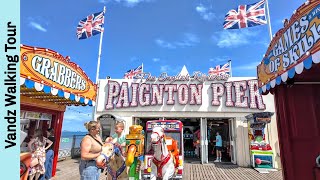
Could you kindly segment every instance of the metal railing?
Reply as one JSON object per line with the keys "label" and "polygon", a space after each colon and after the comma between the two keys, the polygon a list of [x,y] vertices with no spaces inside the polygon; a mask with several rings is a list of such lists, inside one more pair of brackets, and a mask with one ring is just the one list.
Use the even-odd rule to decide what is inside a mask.
{"label": "metal railing", "polygon": [[63,160],[67,158],[68,157],[70,157],[71,153],[72,152],[68,149],[59,149],[58,156],[58,160]]}
{"label": "metal railing", "polygon": [[79,158],[80,156],[80,145],[81,141],[85,135],[73,135],[73,138],[71,152],[71,158]]}
{"label": "metal railing", "polygon": [[[58,160],[63,160],[67,158],[68,157],[75,158],[79,158],[80,156],[80,145],[81,141],[84,136],[85,135],[72,135],[74,136],[67,137],[63,137],[60,142],[60,147],[62,147],[63,148],[59,149],[58,158]],[[65,144],[62,145],[61,143],[70,143],[70,140],[72,140],[71,147],[70,145],[66,147],[65,148]]]}

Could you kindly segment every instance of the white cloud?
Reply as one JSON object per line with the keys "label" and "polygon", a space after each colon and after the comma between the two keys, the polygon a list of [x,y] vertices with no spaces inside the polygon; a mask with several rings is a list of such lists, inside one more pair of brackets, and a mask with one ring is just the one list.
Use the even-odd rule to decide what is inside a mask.
{"label": "white cloud", "polygon": [[157,62],[161,60],[158,58],[155,58],[151,59],[155,62]]}
{"label": "white cloud", "polygon": [[181,48],[189,47],[194,46],[200,42],[200,41],[197,35],[192,33],[184,33],[180,41],[169,42],[159,38],[155,40],[156,44],[160,46],[161,47],[170,49]]}
{"label": "white cloud", "polygon": [[252,41],[254,41],[249,38],[257,36],[259,32],[255,31],[251,31],[244,29],[240,29],[242,30],[229,31],[231,30],[226,30],[216,33],[219,36],[212,36],[213,40],[217,42],[217,46],[221,48],[228,47],[237,47],[241,45],[247,44]]}
{"label": "white cloud", "polygon": [[188,46],[193,46],[199,43],[200,41],[197,35],[190,33],[186,33],[183,35],[183,39],[182,42],[178,42],[176,43],[179,45],[179,43],[183,45],[180,45],[181,47]]}
{"label": "white cloud", "polygon": [[216,17],[216,15],[214,13],[210,12],[210,10],[206,7],[204,5],[200,4],[201,5],[196,6],[196,10],[204,20],[210,21]]}
{"label": "white cloud", "polygon": [[30,21],[29,23],[29,27],[30,26],[34,28],[43,32],[47,32],[47,29],[46,29],[41,25],[40,24],[33,21]]}
{"label": "white cloud", "polygon": [[156,39],[155,41],[157,45],[159,45],[161,47],[170,49],[174,49],[177,47],[171,43],[167,42],[163,41],[165,40],[160,39]]}
{"label": "white cloud", "polygon": [[248,64],[246,63],[245,65],[237,66],[232,67],[233,70],[256,70],[257,67],[260,62],[253,62]]}
{"label": "white cloud", "polygon": [[150,2],[155,0],[98,0],[98,2],[106,4],[110,2],[114,2],[125,5],[125,6],[129,7],[133,7],[139,4],[139,3],[146,2]]}
{"label": "white cloud", "polygon": [[134,4],[145,1],[143,0],[125,0],[125,1],[130,4]]}
{"label": "white cloud", "polygon": [[160,66],[160,73],[162,73],[166,72],[169,76],[176,75],[181,71],[182,67],[177,67],[179,66],[174,67],[174,68],[168,65],[164,65]]}
{"label": "white cloud", "polygon": [[109,0],[98,0],[99,3],[104,3],[105,4],[111,1]]}
{"label": "white cloud", "polygon": [[207,9],[202,5],[200,3],[200,5],[196,7],[196,11],[200,13],[202,13],[206,12]]}
{"label": "white cloud", "polygon": [[165,66],[160,66],[160,72],[168,72],[168,71],[170,67],[167,65],[163,65]]}

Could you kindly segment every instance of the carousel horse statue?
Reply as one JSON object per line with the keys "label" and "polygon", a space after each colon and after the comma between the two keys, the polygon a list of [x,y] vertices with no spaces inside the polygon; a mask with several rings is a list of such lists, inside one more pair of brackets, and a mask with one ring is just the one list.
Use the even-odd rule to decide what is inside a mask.
{"label": "carousel horse statue", "polygon": [[129,129],[129,133],[126,137],[126,153],[127,155],[126,160],[126,164],[129,169],[128,170],[128,175],[130,180],[139,180],[140,176],[140,171],[141,165],[143,161],[144,149],[144,136],[143,127],[139,125],[131,125]]}
{"label": "carousel horse statue", "polygon": [[[158,178],[165,180],[169,180],[168,179],[173,177],[176,171],[177,165],[178,167],[179,151],[177,146],[177,142],[173,139],[169,137],[165,137],[164,131],[163,128],[159,127],[154,127],[152,131],[151,138],[152,150],[154,154],[151,166],[151,175],[150,179],[152,180],[156,180]],[[166,141],[170,141],[170,143],[166,143]]]}
{"label": "carousel horse statue", "polygon": [[121,151],[121,147],[118,146],[111,142],[107,142],[103,145],[101,155],[96,158],[96,163],[99,168],[106,168],[108,174],[107,179],[110,180],[129,180],[126,168],[126,164],[125,159],[122,152]]}

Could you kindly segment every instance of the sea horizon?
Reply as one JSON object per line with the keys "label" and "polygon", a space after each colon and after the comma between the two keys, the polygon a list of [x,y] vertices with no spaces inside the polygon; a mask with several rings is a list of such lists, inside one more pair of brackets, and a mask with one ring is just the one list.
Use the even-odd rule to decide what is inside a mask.
{"label": "sea horizon", "polygon": [[74,131],[64,130],[61,132],[61,136],[59,149],[66,149],[71,150],[73,142],[73,138],[75,134],[76,138],[75,147],[79,147],[80,145],[81,139],[82,141],[83,136],[87,134],[87,132],[83,131]]}

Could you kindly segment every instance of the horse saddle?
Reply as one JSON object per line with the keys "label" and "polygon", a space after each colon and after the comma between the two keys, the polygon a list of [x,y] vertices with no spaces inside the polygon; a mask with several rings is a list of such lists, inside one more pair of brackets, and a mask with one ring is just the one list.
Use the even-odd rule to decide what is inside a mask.
{"label": "horse saddle", "polygon": [[169,136],[165,137],[166,142],[168,150],[169,151],[170,151],[174,158],[174,161],[175,167],[176,169],[179,165],[179,153],[178,142],[174,139],[171,137],[167,137]]}

